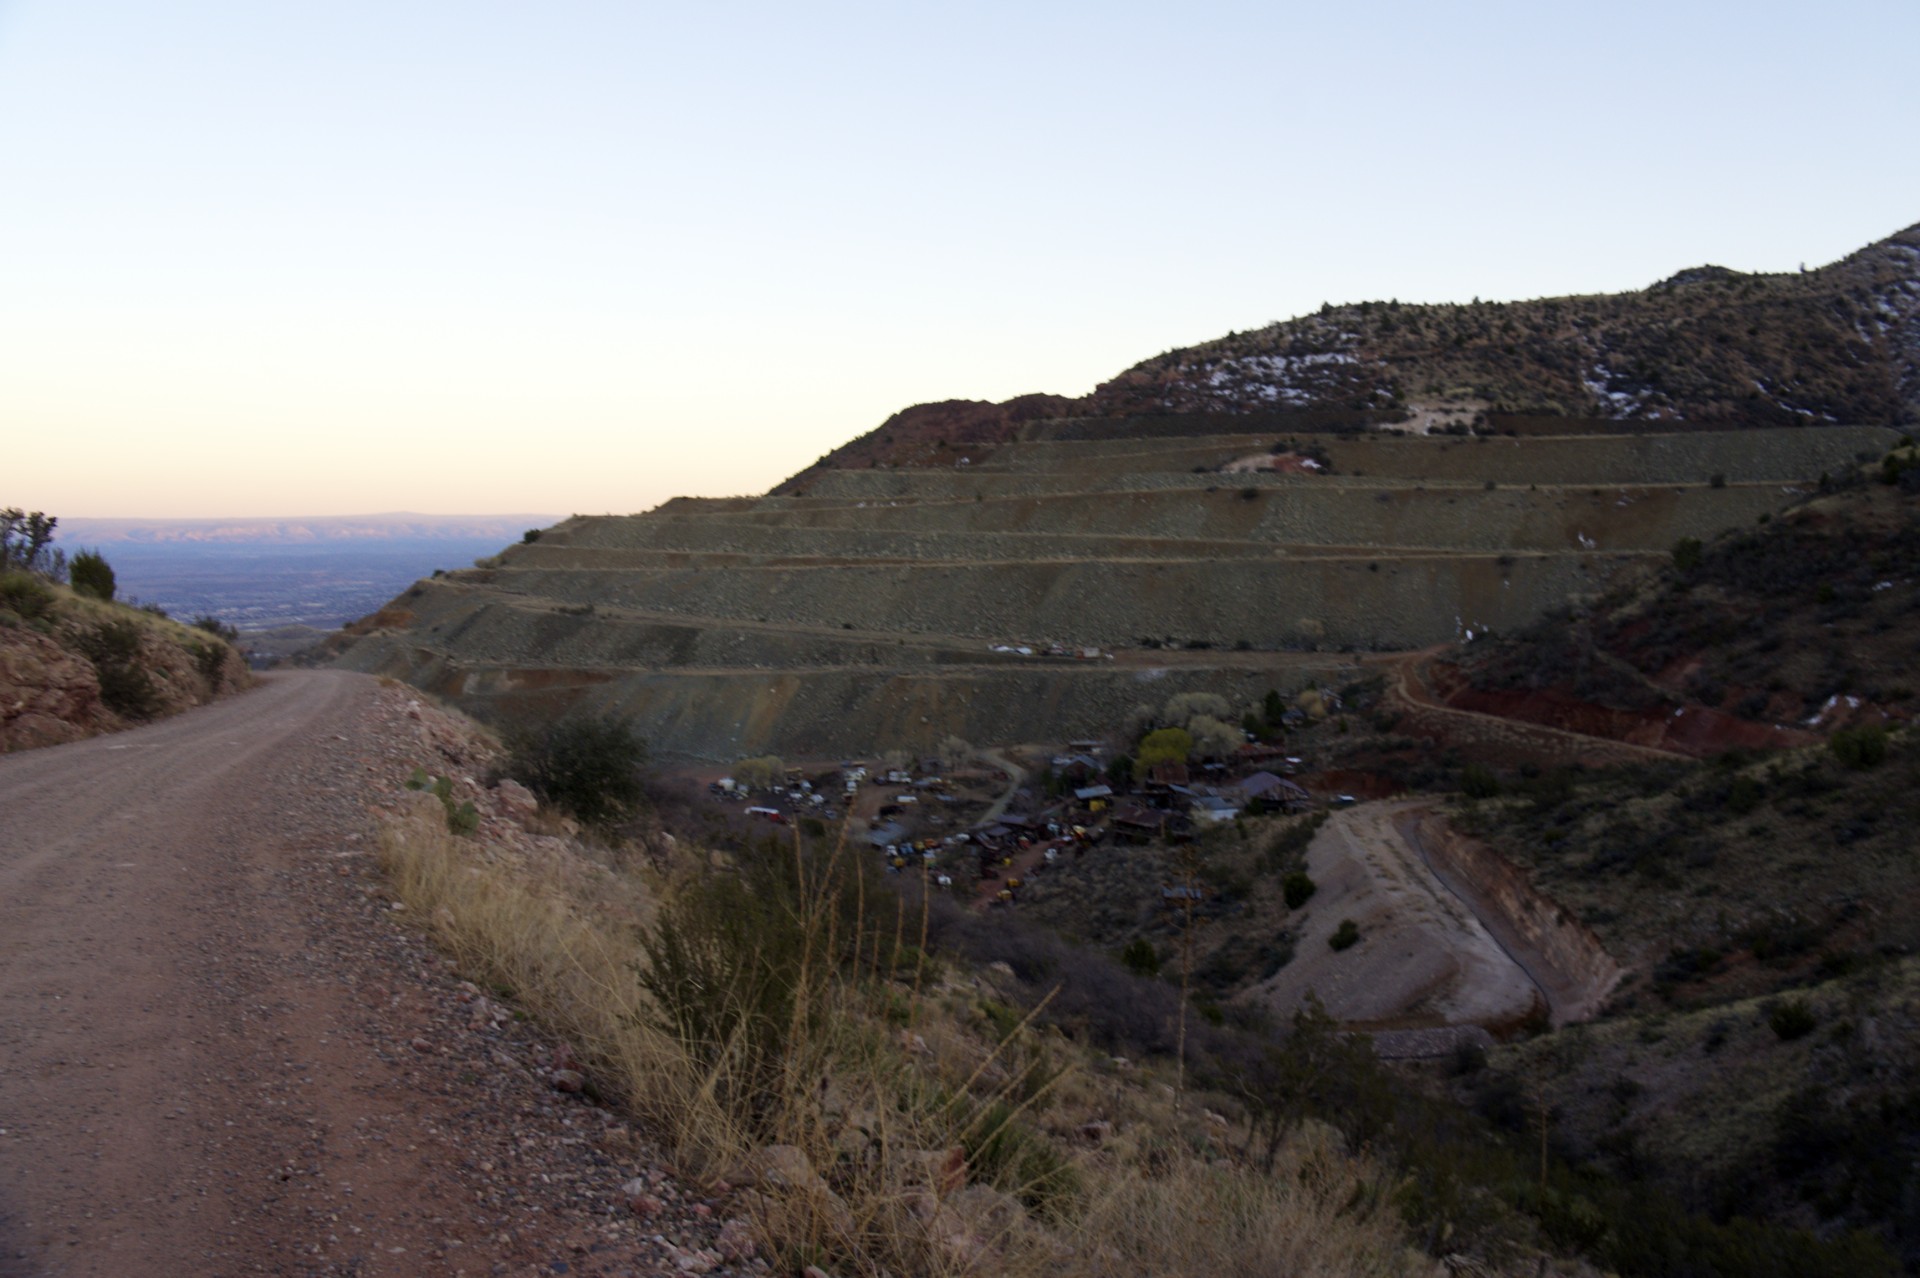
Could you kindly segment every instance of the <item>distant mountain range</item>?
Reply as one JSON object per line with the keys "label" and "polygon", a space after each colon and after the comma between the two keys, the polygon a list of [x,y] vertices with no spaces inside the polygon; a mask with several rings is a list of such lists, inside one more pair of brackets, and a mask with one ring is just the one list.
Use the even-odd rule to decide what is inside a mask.
{"label": "distant mountain range", "polygon": [[526,529],[548,527],[559,518],[550,514],[439,515],[398,512],[372,515],[177,519],[61,517],[58,533],[61,543],[104,547],[121,544],[216,543],[256,545],[302,545],[346,541],[475,539],[500,543],[519,538]]}
{"label": "distant mountain range", "polygon": [[350,516],[168,519],[61,517],[56,542],[70,554],[81,547],[99,549],[114,567],[122,596],[153,604],[183,619],[211,615],[250,631],[296,624],[331,629],[370,612],[414,581],[442,570],[458,569],[557,521],[547,514],[436,515],[403,513]]}

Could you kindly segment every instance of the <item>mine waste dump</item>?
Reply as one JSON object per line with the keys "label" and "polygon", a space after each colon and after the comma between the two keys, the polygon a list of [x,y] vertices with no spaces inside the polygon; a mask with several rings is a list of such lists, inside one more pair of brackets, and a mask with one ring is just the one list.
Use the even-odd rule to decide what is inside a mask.
{"label": "mine waste dump", "polygon": [[1598,594],[1626,565],[1669,556],[1677,542],[1756,523],[1901,437],[1881,427],[1666,431],[1596,424],[1593,432],[1412,434],[1377,428],[1288,432],[1285,414],[1268,414],[1226,434],[1233,417],[1028,421],[1009,439],[918,466],[815,467],[760,498],[676,499],[642,515],[573,517],[472,567],[420,582],[361,624],[343,665],[405,679],[487,719],[504,723],[588,708],[627,716],[664,757],[730,759],[768,751],[798,758],[933,745],[950,735],[985,743],[1106,734],[1136,705],[1188,690],[1217,692],[1239,703],[1340,667],[1352,651],[1415,649],[1521,626],[1556,606]]}

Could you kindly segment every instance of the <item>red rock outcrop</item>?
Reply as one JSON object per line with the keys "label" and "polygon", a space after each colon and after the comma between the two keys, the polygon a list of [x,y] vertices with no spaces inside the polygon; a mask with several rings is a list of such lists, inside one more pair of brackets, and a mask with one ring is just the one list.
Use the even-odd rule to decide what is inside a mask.
{"label": "red rock outcrop", "polygon": [[99,678],[91,662],[63,648],[51,638],[32,630],[13,628],[0,630],[0,752],[58,744],[83,738],[107,730],[114,717],[101,705]]}

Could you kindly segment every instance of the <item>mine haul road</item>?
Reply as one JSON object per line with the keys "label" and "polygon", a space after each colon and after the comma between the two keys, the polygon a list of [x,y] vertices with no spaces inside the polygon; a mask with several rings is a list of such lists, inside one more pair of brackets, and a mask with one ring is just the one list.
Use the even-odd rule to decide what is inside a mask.
{"label": "mine haul road", "polygon": [[502,1207],[496,1177],[515,1167],[521,1140],[580,1147],[582,1106],[552,1107],[552,1091],[499,1050],[526,1044],[492,1038],[464,1057],[445,1010],[460,994],[445,964],[392,917],[373,876],[371,795],[408,761],[404,695],[365,676],[319,670],[273,675],[249,693],[128,732],[0,757],[0,1278],[172,1278],[176,1275],[449,1275],[544,1266],[569,1205],[523,1174]]}

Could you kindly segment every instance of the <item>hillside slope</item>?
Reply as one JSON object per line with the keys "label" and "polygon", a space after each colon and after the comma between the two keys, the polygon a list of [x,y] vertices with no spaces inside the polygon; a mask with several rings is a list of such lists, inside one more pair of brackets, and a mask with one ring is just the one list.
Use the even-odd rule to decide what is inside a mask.
{"label": "hillside slope", "polygon": [[1589,607],[1561,611],[1521,631],[1473,645],[1430,672],[1453,705],[1705,756],[1730,748],[1784,747],[1813,741],[1849,724],[1906,721],[1915,713],[1912,667],[1914,618],[1920,611],[1920,587],[1911,570],[1920,559],[1920,452],[1908,447],[1888,453],[1878,468],[1854,468],[1777,519],[1700,542],[1687,542]]}
{"label": "hillside slope", "polygon": [[1391,300],[1342,305],[1144,359],[1077,400],[1031,394],[1001,404],[955,401],[911,407],[825,457],[775,492],[789,491],[815,471],[873,466],[941,466],[1024,437],[1043,419],[1123,420],[1170,415],[1226,417],[1288,413],[1302,429],[1399,421],[1418,429],[1467,426],[1476,421],[1517,429],[1537,418],[1605,423],[1674,423],[1721,428],[1832,423],[1920,424],[1920,228],[1919,223],[1820,269],[1792,274],[1748,274],[1713,266],[1689,268],[1636,293],[1461,304],[1413,304]]}
{"label": "hillside slope", "polygon": [[718,760],[769,750],[800,758],[936,745],[949,734],[984,743],[1107,734],[1157,681],[1151,699],[1204,688],[1243,702],[1341,664],[1328,654],[1412,649],[1525,626],[1552,608],[1605,595],[1621,570],[1662,560],[1675,545],[1770,519],[1829,475],[1880,459],[1919,417],[1920,227],[1819,271],[1783,278],[1693,270],[1639,294],[1493,306],[1341,308],[1146,361],[1082,401],[1032,395],[1000,405],[922,404],[834,452],[762,497],[672,501],[640,517],[572,518],[478,567],[422,582],[362,625],[348,665],[408,679],[493,718],[545,717],[587,704],[630,716],[665,753]]}
{"label": "hillside slope", "polygon": [[245,659],[222,637],[142,610],[83,597],[22,572],[0,575],[0,753],[72,741],[167,716],[251,685]]}

